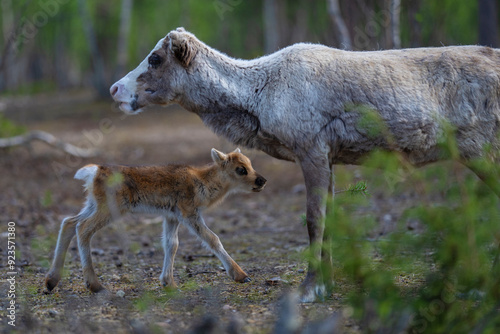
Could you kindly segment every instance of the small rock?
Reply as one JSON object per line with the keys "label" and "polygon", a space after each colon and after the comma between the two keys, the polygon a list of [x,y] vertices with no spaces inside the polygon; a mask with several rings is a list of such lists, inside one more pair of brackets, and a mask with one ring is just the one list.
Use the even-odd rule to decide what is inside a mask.
{"label": "small rock", "polygon": [[411,231],[416,230],[418,229],[419,225],[419,221],[417,220],[408,220],[407,223],[407,229]]}
{"label": "small rock", "polygon": [[59,313],[58,311],[51,309],[48,311],[49,316],[52,317],[56,317]]}
{"label": "small rock", "polygon": [[122,290],[118,290],[116,293],[117,296],[123,298],[124,298],[125,294],[126,293]]}
{"label": "small rock", "polygon": [[101,256],[105,254],[104,250],[97,248],[93,248],[91,251],[92,255],[97,255]]}
{"label": "small rock", "polygon": [[221,308],[226,311],[227,311],[231,310],[231,306],[226,304],[227,305],[225,305]]}

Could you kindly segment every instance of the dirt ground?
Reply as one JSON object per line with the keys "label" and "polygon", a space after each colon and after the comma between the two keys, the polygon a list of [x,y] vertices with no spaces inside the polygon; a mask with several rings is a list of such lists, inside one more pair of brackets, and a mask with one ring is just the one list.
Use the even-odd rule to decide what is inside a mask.
{"label": "dirt ground", "polygon": [[[227,251],[253,279],[250,283],[242,284],[232,282],[221,268],[221,264],[184,227],[180,229],[180,244],[176,259],[174,276],[179,286],[179,291],[166,290],[159,283],[163,252],[160,242],[161,220],[155,216],[126,216],[97,233],[92,242],[94,263],[100,280],[109,289],[109,294],[92,294],[85,289],[75,239],[71,244],[66,259],[64,276],[52,294],[44,293],[43,280],[53,255],[60,223],[63,218],[79,212],[84,198],[81,182],[72,178],[76,170],[87,163],[115,163],[135,165],[179,162],[202,164],[210,162],[210,149],[214,147],[224,151],[234,150],[235,146],[217,137],[201,123],[197,116],[175,106],[146,112],[135,116],[126,116],[116,110],[110,102],[96,103],[85,102],[85,96],[78,102],[44,99],[15,101],[8,105],[7,115],[32,129],[45,130],[70,143],[100,151],[95,158],[83,159],[71,157],[41,143],[0,151],[0,222],[1,318],[1,332],[9,332],[15,328],[8,326],[5,316],[8,300],[7,232],[8,222],[15,222],[15,239],[17,255],[16,300],[18,307],[15,330],[21,333],[131,333],[186,333],[201,323],[209,324],[215,318],[220,328],[240,328],[243,333],[268,333],[274,331],[279,300],[285,292],[296,289],[305,276],[306,264],[303,253],[308,244],[307,232],[301,218],[305,211],[305,195],[300,168],[292,163],[279,161],[257,151],[243,150],[251,159],[256,170],[267,178],[268,183],[264,192],[230,196],[224,203],[204,213],[207,224],[219,236]],[[310,322],[350,313],[342,305],[342,295],[333,295],[321,303],[299,305],[301,321]],[[393,220],[391,216],[404,198],[383,201],[375,195],[372,213],[381,221]],[[343,317],[343,332],[357,332],[358,328],[348,317]]]}

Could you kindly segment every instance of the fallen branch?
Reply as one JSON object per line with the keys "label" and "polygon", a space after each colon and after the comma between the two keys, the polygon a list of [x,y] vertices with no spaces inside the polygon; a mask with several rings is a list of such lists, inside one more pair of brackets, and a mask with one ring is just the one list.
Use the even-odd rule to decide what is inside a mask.
{"label": "fallen branch", "polygon": [[35,140],[41,141],[53,147],[63,151],[66,153],[77,157],[86,158],[95,156],[98,152],[94,149],[87,149],[78,147],[71,144],[66,143],[49,133],[43,131],[35,130],[36,131],[31,131],[26,134],[12,137],[8,138],[0,138],[0,148],[5,148],[18,146],[27,144]]}
{"label": "fallen branch", "polygon": [[191,262],[195,260],[195,258],[211,258],[216,256],[212,254],[208,254],[206,255],[186,255],[184,256],[184,260],[188,262]]}

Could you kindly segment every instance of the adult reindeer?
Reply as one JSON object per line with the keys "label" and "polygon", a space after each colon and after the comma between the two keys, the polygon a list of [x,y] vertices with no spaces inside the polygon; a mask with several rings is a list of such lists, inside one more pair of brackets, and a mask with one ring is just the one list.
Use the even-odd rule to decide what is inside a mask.
{"label": "adult reindeer", "polygon": [[[334,182],[332,176],[334,164],[358,164],[366,154],[375,149],[397,151],[412,164],[421,165],[444,158],[438,146],[445,132],[444,125],[449,123],[454,129],[460,157],[465,161],[481,156],[485,145],[498,149],[499,143],[497,137],[500,121],[500,51],[485,47],[467,46],[364,52],[349,52],[313,44],[296,44],[269,55],[253,60],[240,60],[229,57],[207,46],[181,27],[161,39],[145,60],[135,69],[112,86],[110,92],[125,113],[138,113],[145,107],[153,104],[162,105],[177,103],[200,116],[204,123],[216,133],[239,145],[259,149],[276,158],[297,162],[302,167],[307,193],[307,227],[311,244],[321,244],[323,239],[326,193],[333,193]],[[321,292],[321,280],[311,264],[300,289],[303,301],[313,301]],[[366,119],[376,119],[383,123],[384,132],[374,133]],[[377,117],[365,117],[368,112],[372,113]],[[321,250],[314,254],[319,259]]]}

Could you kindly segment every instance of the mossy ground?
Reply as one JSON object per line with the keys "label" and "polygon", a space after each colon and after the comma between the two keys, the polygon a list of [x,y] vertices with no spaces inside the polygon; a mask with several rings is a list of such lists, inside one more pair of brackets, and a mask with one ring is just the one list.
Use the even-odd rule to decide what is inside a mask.
{"label": "mossy ground", "polygon": [[[48,333],[72,332],[117,333],[124,332],[185,333],[209,314],[219,319],[224,327],[236,320],[246,333],[270,333],[276,321],[278,300],[285,292],[296,289],[304,278],[307,267],[304,252],[308,244],[307,231],[300,218],[305,211],[305,193],[300,168],[292,163],[282,162],[255,151],[243,151],[252,159],[255,169],[269,180],[266,188],[262,193],[231,196],[221,205],[204,213],[207,224],[219,236],[227,251],[253,279],[249,284],[239,284],[231,281],[221,268],[221,264],[183,227],[180,231],[180,245],[176,259],[174,275],[179,288],[175,290],[163,288],[159,283],[163,254],[160,242],[161,220],[154,216],[126,216],[96,234],[92,242],[95,267],[101,281],[110,292],[106,294],[92,294],[85,289],[75,240],[70,246],[66,259],[64,276],[55,290],[48,294],[44,292],[44,276],[52,259],[61,219],[79,212],[84,198],[80,182],[72,179],[76,170],[87,163],[160,164],[179,162],[202,164],[210,162],[210,149],[214,147],[226,152],[236,148],[212,134],[196,116],[176,107],[148,111],[136,116],[125,116],[106,104],[80,104],[70,114],[71,104],[52,109],[65,111],[59,116],[51,114],[50,103],[37,109],[36,105],[19,107],[18,120],[28,128],[45,130],[72,144],[99,149],[101,154],[93,159],[72,158],[38,143],[0,153],[0,205],[2,232],[6,231],[8,221],[16,222],[16,245],[18,262],[17,291],[18,314],[15,328],[8,326],[2,314],[1,331]],[[380,225],[374,229],[374,235],[386,234],[402,210],[416,199],[412,191],[389,198],[386,193],[371,190],[370,207],[361,208],[360,214],[371,214]],[[350,288],[339,278],[335,291],[325,302],[299,305],[302,319],[308,322],[326,318],[337,312],[344,315],[344,332],[354,332],[358,330],[342,301]],[[410,287],[422,281],[417,272],[400,273],[397,279]],[[2,233],[0,263],[2,271],[6,273],[6,235]],[[2,280],[1,307],[6,308],[6,282]],[[274,286],[268,280],[277,276],[283,280]],[[359,173],[356,169],[347,172]]]}

